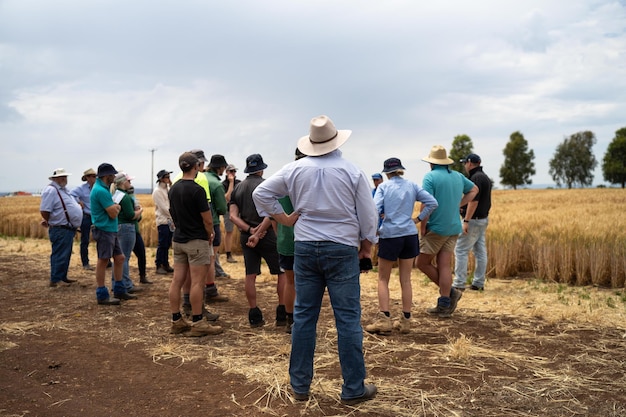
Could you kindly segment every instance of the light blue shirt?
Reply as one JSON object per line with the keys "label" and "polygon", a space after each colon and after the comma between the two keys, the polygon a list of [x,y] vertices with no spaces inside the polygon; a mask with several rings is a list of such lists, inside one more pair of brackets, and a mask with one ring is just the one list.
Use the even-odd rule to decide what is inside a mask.
{"label": "light blue shirt", "polygon": [[83,204],[82,208],[84,214],[91,215],[91,205],[90,198],[91,188],[88,182],[86,182],[81,185],[73,189],[70,194],[75,198],[78,202]]}
{"label": "light blue shirt", "polygon": [[355,247],[359,247],[361,239],[375,243],[379,240],[376,234],[378,219],[367,177],[357,166],[342,158],[340,150],[336,150],[326,155],[305,157],[286,165],[258,186],[252,194],[259,215],[264,217],[285,212],[277,199],[289,195],[295,210],[300,216],[294,227],[295,241],[328,241]]}
{"label": "light blue shirt", "polygon": [[[42,191],[40,207],[40,211],[49,212],[48,224],[51,226],[69,226],[75,228],[81,227],[82,219],[82,212],[81,208],[74,198],[70,194],[65,187],[61,187],[53,181]],[[65,209],[67,210],[67,217],[66,213]],[[64,202],[65,208],[63,207]],[[63,203],[61,201],[63,198]]]}
{"label": "light blue shirt", "polygon": [[439,205],[431,214],[428,220],[427,229],[441,236],[451,236],[461,234],[462,228],[460,217],[460,203],[463,196],[472,190],[475,184],[462,174],[456,171],[448,169],[448,166],[437,165],[433,165],[432,170],[425,175],[423,181],[423,189],[432,195],[437,201]]}
{"label": "light blue shirt", "polygon": [[431,195],[416,184],[405,179],[400,176],[393,176],[387,181],[379,185],[374,196],[374,201],[379,215],[384,213],[384,218],[379,228],[379,236],[384,239],[415,235],[418,233],[412,215],[414,210],[415,202],[422,202],[424,206],[418,217],[422,219],[426,218],[438,205],[437,200]]}

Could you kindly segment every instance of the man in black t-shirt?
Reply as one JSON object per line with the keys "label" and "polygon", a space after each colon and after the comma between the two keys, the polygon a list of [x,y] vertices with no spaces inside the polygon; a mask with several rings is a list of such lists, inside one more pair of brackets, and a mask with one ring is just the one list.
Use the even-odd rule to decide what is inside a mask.
{"label": "man in black t-shirt", "polygon": [[[169,291],[169,299],[172,316],[171,333],[175,334],[184,333],[189,336],[202,336],[222,333],[221,326],[212,325],[203,319],[203,305],[204,285],[212,255],[213,224],[212,217],[205,190],[194,181],[200,168],[199,160],[193,153],[185,152],[179,157],[179,165],[183,173],[182,179],[176,182],[170,189],[168,194],[170,202],[170,212],[176,227],[173,238],[174,266],[174,276]],[[192,324],[188,323],[180,312],[180,294],[188,272],[191,277],[190,299],[192,310]]]}
{"label": "man in black t-shirt", "polygon": [[475,270],[470,289],[482,292],[484,288],[487,264],[486,231],[488,224],[488,217],[491,206],[491,180],[483,171],[481,164],[481,158],[477,155],[472,153],[461,161],[469,175],[469,179],[477,185],[479,191],[475,198],[465,206],[461,207],[461,215],[463,219],[463,231],[459,236],[455,249],[455,278],[452,287],[464,291],[467,280],[469,251],[473,251],[475,259]]}

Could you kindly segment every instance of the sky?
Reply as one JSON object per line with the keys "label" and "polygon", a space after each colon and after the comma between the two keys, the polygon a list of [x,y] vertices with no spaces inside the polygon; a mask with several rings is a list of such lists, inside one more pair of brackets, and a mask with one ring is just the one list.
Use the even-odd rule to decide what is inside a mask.
{"label": "sky", "polygon": [[594,184],[604,184],[600,164],[617,130],[626,126],[626,0],[492,0],[423,2],[411,0],[282,0],[159,0],[0,0],[0,191],[40,191],[57,167],[70,171],[69,188],[80,185],[82,172],[107,162],[135,177],[135,188],[151,188],[160,168],[178,172],[178,156],[185,151],[200,148],[208,155],[221,154],[243,174],[246,156],[260,152],[268,166],[265,178],[292,160],[298,139],[308,134],[310,119],[325,113],[339,129],[352,129],[352,136],[340,150],[368,175],[382,170],[384,159],[398,156],[406,169],[405,178],[420,184],[430,165],[422,161],[434,144],[450,148],[455,135],[468,134],[483,162],[484,171],[499,185],[504,148],[513,132],[521,131],[535,155],[533,184],[553,184],[548,165],[558,144],[574,133],[589,130],[596,134]]}

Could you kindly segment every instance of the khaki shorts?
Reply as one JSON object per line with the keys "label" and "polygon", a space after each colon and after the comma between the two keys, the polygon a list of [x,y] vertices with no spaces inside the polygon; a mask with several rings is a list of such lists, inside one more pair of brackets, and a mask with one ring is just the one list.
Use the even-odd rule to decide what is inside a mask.
{"label": "khaki shorts", "polygon": [[435,233],[431,231],[427,231],[425,235],[420,237],[419,241],[420,243],[420,252],[429,255],[434,255],[440,252],[454,252],[458,235],[446,236],[442,236]]}
{"label": "khaki shorts", "polygon": [[173,254],[174,264],[205,265],[209,265],[211,262],[211,258],[213,255],[213,249],[207,240],[201,240],[197,239],[184,243],[173,242]]}

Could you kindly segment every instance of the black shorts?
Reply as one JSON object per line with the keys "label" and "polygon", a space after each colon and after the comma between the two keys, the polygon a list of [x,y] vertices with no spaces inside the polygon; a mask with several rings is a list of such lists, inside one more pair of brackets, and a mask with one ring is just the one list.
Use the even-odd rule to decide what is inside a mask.
{"label": "black shorts", "polygon": [[261,274],[261,260],[264,258],[270,271],[270,274],[275,275],[285,272],[281,269],[279,262],[279,258],[277,250],[277,245],[276,236],[273,230],[270,228],[264,238],[260,240],[258,244],[253,248],[248,247],[246,244],[250,234],[243,232],[240,235],[240,241],[244,258],[244,260],[246,275],[257,275]]}
{"label": "black shorts", "polygon": [[418,234],[395,238],[383,239],[384,238],[379,239],[378,257],[387,260],[394,261],[398,259],[410,259],[419,255],[419,243]]}

